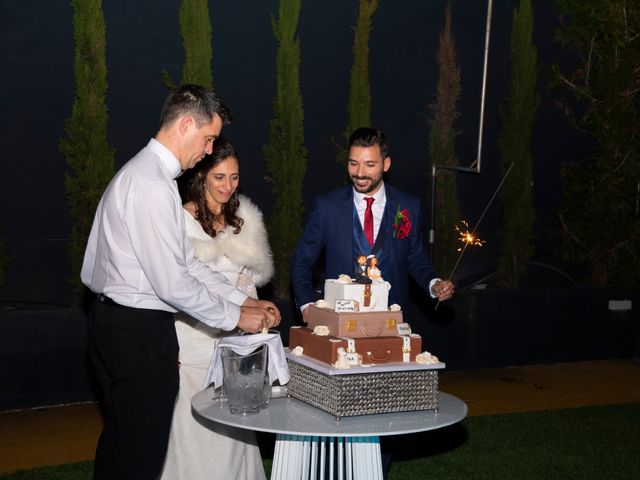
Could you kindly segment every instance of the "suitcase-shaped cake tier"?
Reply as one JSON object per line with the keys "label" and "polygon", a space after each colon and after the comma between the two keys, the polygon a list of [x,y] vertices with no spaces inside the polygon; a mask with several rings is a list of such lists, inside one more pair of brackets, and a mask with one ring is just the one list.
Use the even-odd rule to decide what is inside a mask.
{"label": "suitcase-shaped cake tier", "polygon": [[393,336],[398,334],[398,325],[403,323],[402,311],[358,312],[344,312],[338,313],[333,310],[310,305],[308,308],[307,325],[312,329],[316,326],[327,326],[329,330],[329,334],[338,337],[349,337],[353,338],[364,337]]}
{"label": "suitcase-shaped cake tier", "polygon": [[294,326],[290,328],[289,347],[290,351],[299,345],[304,349],[302,354],[328,364],[335,364],[338,358],[338,348],[341,347],[348,352],[350,340],[352,341],[356,353],[362,355],[362,364],[377,364],[394,362],[415,361],[415,356],[421,353],[422,344],[421,337],[416,334],[405,336],[396,335],[392,336],[349,338],[341,338],[331,335],[325,336],[315,335],[312,329]]}
{"label": "suitcase-shaped cake tier", "polygon": [[342,300],[350,300],[357,301],[359,312],[382,311],[388,310],[388,296],[391,285],[387,282],[374,282],[367,284],[358,283],[352,281],[348,283],[334,279],[326,279],[324,287],[324,299],[331,309],[335,309],[336,303]]}

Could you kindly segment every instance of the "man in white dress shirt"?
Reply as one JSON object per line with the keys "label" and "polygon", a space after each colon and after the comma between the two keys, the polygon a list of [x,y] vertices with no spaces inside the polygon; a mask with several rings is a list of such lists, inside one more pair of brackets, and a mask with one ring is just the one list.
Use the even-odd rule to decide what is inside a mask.
{"label": "man in white dress shirt", "polygon": [[223,125],[231,120],[231,113],[214,93],[194,85],[183,85],[170,93],[162,110],[159,131],[140,152],[119,170],[108,186],[98,206],[89,238],[81,274],[82,282],[98,295],[89,318],[90,351],[103,395],[106,423],[97,446],[94,479],[155,479],[160,473],[165,456],[173,406],[178,388],[178,346],[172,313],[183,311],[211,326],[226,330],[237,328],[252,332],[278,325],[281,314],[272,302],[251,299],[231,285],[223,275],[212,271],[194,257],[191,244],[186,237],[182,205],[175,179],[210,153]]}

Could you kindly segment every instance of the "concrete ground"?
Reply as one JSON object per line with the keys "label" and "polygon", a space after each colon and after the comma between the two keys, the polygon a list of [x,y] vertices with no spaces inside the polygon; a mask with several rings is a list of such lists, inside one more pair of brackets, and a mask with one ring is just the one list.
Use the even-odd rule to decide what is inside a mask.
{"label": "concrete ground", "polygon": [[[606,360],[467,371],[463,372],[441,372],[439,389],[456,396],[468,403],[470,415],[482,415],[640,402],[640,359],[612,359]],[[98,437],[102,427],[102,419],[98,404],[88,403],[0,413],[0,474],[42,466],[53,465],[92,460]]]}

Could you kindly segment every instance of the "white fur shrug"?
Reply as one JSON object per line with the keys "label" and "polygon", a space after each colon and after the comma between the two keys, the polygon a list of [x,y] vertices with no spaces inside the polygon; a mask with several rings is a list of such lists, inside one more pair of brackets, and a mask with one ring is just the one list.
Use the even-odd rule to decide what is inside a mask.
{"label": "white fur shrug", "polygon": [[198,228],[187,228],[187,233],[193,247],[196,258],[208,264],[219,263],[224,255],[235,265],[247,267],[251,272],[253,280],[258,287],[267,284],[272,277],[274,272],[273,260],[262,213],[259,209],[250,199],[243,195],[239,195],[239,207],[236,215],[244,220],[241,230],[237,235],[233,233],[233,228],[228,226],[213,238],[206,234],[198,222],[194,220],[189,213],[185,211],[186,216],[190,218]]}

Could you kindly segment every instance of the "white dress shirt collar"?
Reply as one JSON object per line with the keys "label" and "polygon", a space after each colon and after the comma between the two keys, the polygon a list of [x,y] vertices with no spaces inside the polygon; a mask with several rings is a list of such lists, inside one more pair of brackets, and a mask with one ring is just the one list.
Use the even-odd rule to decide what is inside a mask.
{"label": "white dress shirt collar", "polygon": [[169,172],[172,178],[175,179],[181,175],[182,171],[180,163],[173,153],[164,145],[154,138],[152,138],[148,144],[148,148],[150,149],[159,156],[163,164]]}
{"label": "white dress shirt collar", "polygon": [[381,186],[379,190],[373,195],[357,192],[354,187],[354,199],[357,206],[362,206],[363,211],[366,206],[365,197],[373,197],[375,200],[373,205],[384,205],[386,202],[386,198],[385,187],[384,182],[381,182]]}

